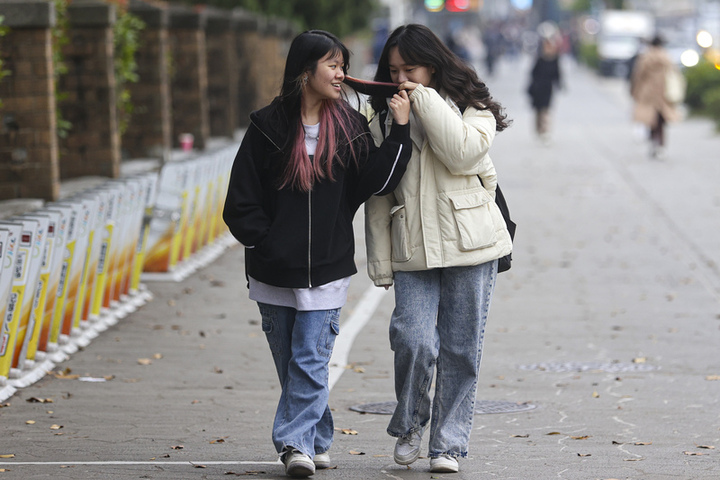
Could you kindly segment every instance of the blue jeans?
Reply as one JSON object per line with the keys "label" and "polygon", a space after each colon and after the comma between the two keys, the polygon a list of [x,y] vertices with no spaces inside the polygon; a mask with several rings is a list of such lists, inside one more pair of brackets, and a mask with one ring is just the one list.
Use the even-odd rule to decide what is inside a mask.
{"label": "blue jeans", "polygon": [[329,395],[328,378],[329,372],[328,365],[339,329],[340,309],[313,311],[300,311],[287,307],[258,303],[262,321],[262,327],[268,341],[282,389],[273,426],[272,438],[277,452],[282,453],[292,447],[311,457],[328,450],[333,442],[334,424],[328,404]]}
{"label": "blue jeans", "polygon": [[[395,306],[390,325],[390,343],[394,353],[395,387],[398,403],[387,430],[391,436],[405,437],[414,432],[422,433],[430,419],[429,457],[436,457],[442,454],[466,457],[473,420],[478,375],[481,361],[485,326],[497,275],[497,260],[476,266],[435,269],[426,271],[398,272],[394,274]],[[437,374],[434,398],[429,397],[435,369]]]}

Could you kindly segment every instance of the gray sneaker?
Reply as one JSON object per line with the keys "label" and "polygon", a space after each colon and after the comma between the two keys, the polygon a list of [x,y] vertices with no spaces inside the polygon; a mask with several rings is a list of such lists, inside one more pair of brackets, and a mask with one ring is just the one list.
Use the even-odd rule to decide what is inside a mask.
{"label": "gray sneaker", "polygon": [[419,457],[422,438],[421,433],[417,432],[413,432],[407,437],[399,437],[397,440],[394,451],[394,459],[397,464],[402,465],[409,465],[416,461]]}
{"label": "gray sneaker", "polygon": [[285,471],[288,476],[300,478],[309,477],[315,473],[315,465],[313,461],[309,456],[302,453],[295,449],[291,449],[282,455],[282,461],[285,465]]}
{"label": "gray sneaker", "polygon": [[459,468],[457,459],[451,455],[445,454],[441,454],[440,456],[430,459],[430,472],[435,473],[454,473],[458,472]]}
{"label": "gray sneaker", "polygon": [[325,451],[327,452],[319,453],[315,454],[313,461],[315,465],[316,469],[327,469],[331,467],[329,452]]}

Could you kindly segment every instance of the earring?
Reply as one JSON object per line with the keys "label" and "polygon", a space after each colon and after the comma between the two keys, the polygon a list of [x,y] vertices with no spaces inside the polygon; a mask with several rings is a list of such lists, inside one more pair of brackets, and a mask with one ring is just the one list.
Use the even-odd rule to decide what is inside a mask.
{"label": "earring", "polygon": [[302,79],[302,85],[304,88],[308,82],[308,76],[306,75],[304,75]]}

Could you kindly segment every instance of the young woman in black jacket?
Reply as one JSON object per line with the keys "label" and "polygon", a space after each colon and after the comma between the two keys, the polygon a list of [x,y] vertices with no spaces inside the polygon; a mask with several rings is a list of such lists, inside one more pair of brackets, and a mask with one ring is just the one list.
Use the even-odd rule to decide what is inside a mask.
{"label": "young woman in black jacket", "polygon": [[355,273],[353,218],[358,208],[371,196],[388,194],[397,186],[404,172],[412,151],[408,124],[410,105],[406,92],[397,92],[389,103],[397,123],[379,148],[373,142],[365,118],[351,107],[343,97],[342,82],[347,71],[349,51],[337,38],[328,32],[314,30],[302,33],[293,40],[287,57],[281,93],[272,103],[251,115],[251,122],[234,162],[223,217],[231,232],[244,246],[250,298],[257,302],[282,388],[273,428],[273,441],[289,476],[310,476],[318,468],[328,468],[330,464],[328,453],[333,437],[333,421],[328,405],[328,364],[339,328],[340,309],[345,304],[350,277]]}

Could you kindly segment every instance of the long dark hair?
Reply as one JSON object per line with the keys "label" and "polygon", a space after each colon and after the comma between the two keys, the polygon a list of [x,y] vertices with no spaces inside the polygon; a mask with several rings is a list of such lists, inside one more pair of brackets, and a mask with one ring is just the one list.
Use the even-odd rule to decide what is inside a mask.
{"label": "long dark hair", "polygon": [[[471,106],[480,110],[489,110],[496,119],[496,131],[500,132],[509,126],[501,105],[493,100],[486,85],[480,80],[475,71],[454,54],[429,28],[418,24],[408,24],[395,29],[386,42],[379,59],[375,81],[390,82],[391,78],[389,67],[389,51],[396,46],[400,55],[407,64],[429,67],[434,70],[433,79],[436,90],[442,89],[458,106],[461,110]],[[373,96],[370,101],[372,107],[377,113],[388,108],[385,97]]]}
{"label": "long dark hair", "polygon": [[347,73],[349,62],[349,50],[337,37],[328,32],[320,30],[311,30],[299,34],[292,42],[288,52],[280,95],[278,99],[284,113],[288,119],[288,136],[283,147],[286,162],[284,171],[280,180],[279,188],[288,187],[304,191],[310,191],[316,181],[326,178],[333,180],[333,163],[345,161],[339,154],[341,146],[348,145],[347,150],[343,150],[357,163],[359,152],[356,152],[352,140],[363,130],[347,101],[324,100],[321,107],[320,116],[320,129],[317,149],[313,159],[308,156],[304,143],[304,128],[302,124],[301,108],[304,83],[302,78],[315,73],[319,61],[327,55],[334,56],[341,53],[344,64],[343,71]]}

